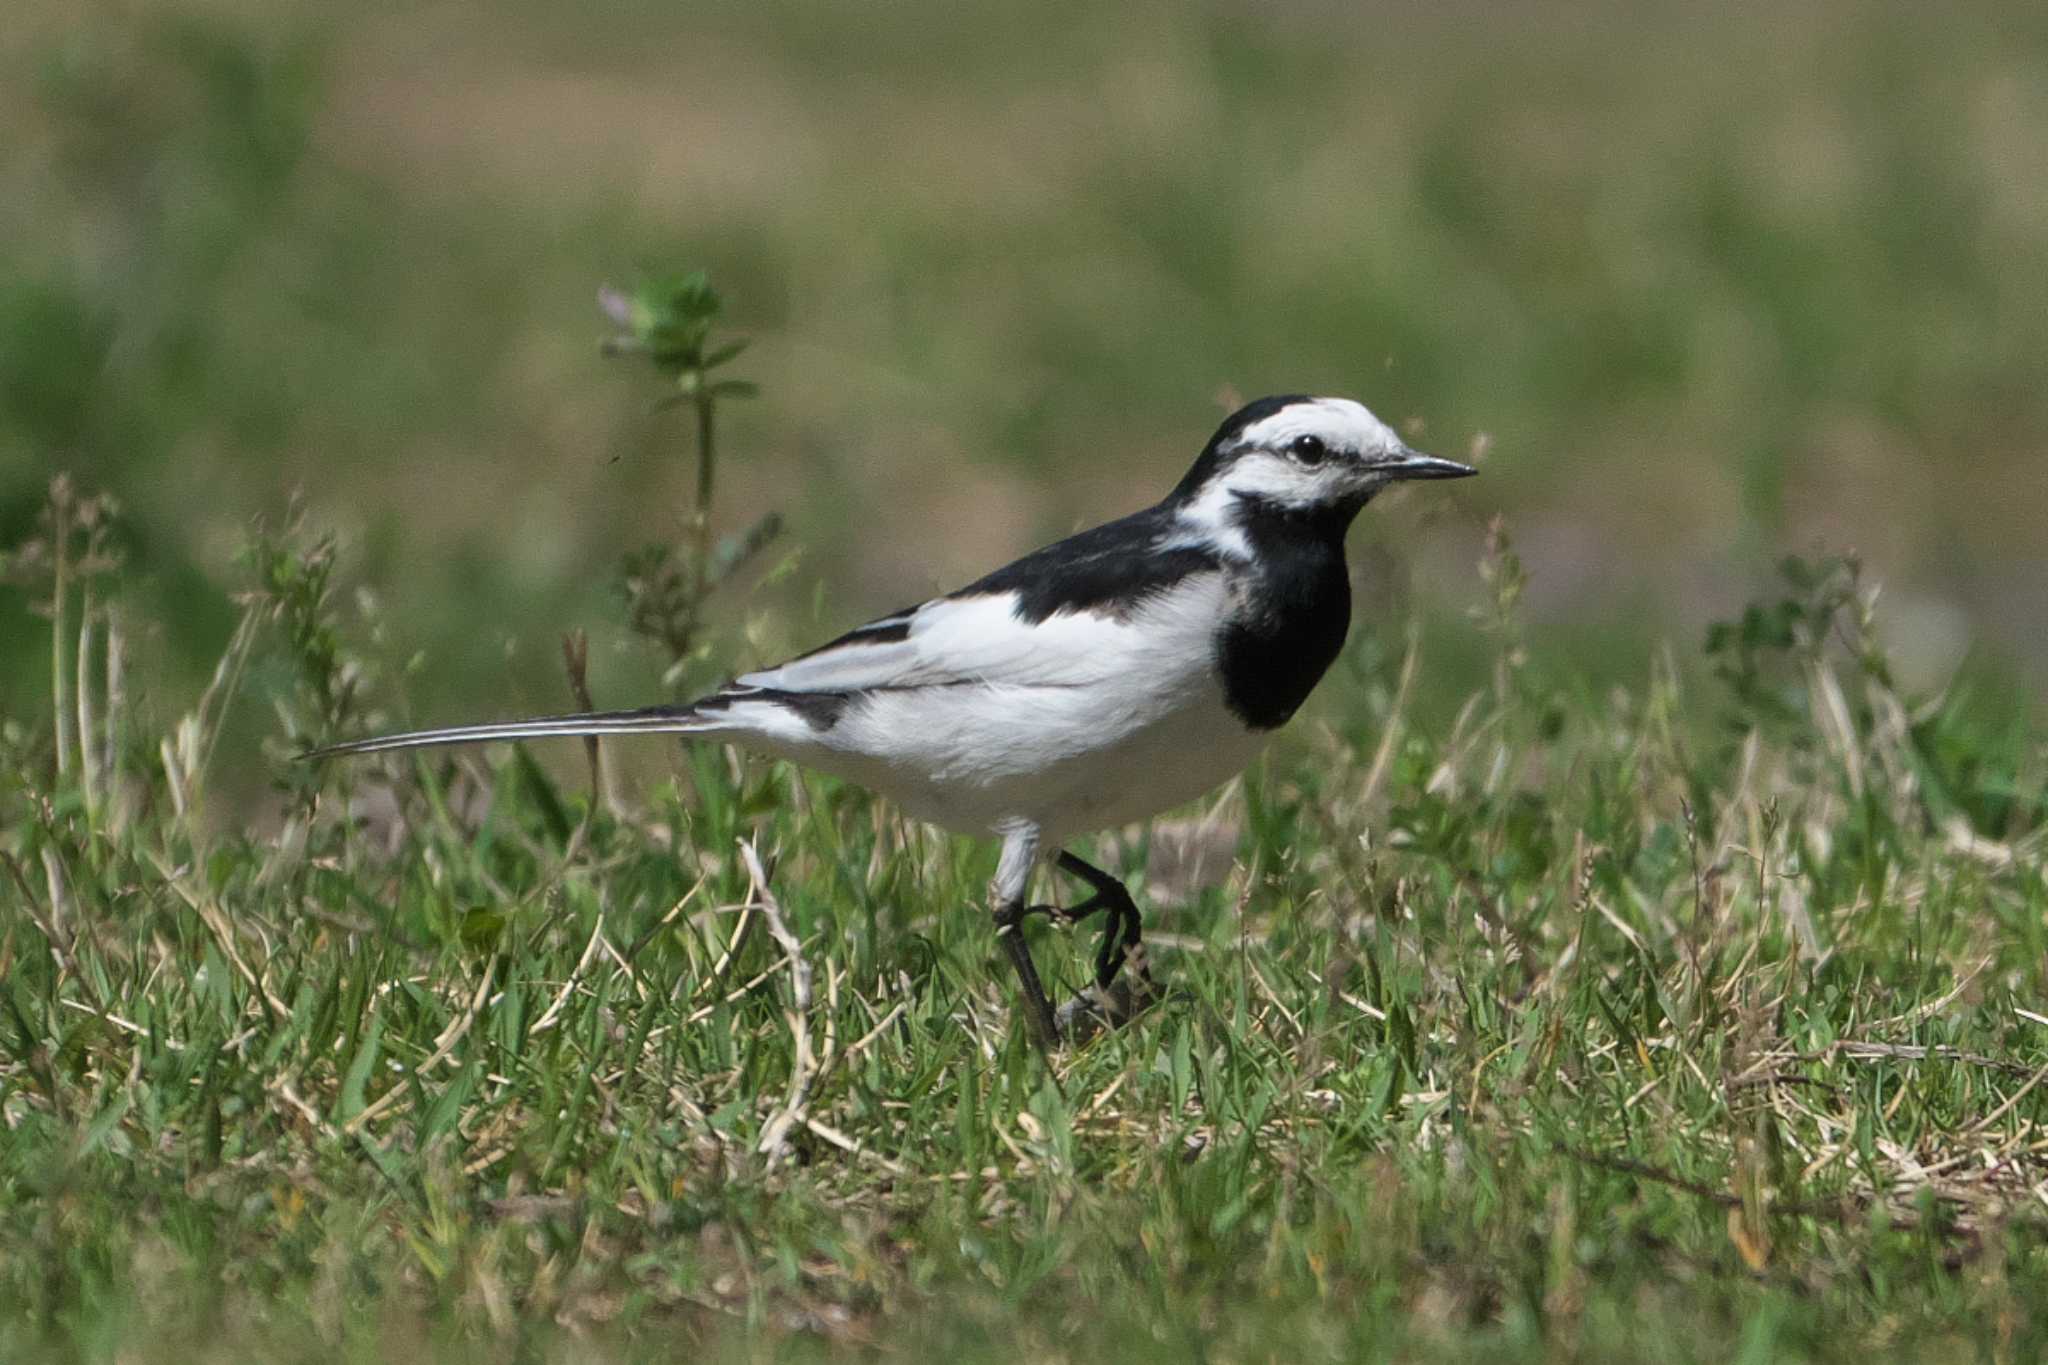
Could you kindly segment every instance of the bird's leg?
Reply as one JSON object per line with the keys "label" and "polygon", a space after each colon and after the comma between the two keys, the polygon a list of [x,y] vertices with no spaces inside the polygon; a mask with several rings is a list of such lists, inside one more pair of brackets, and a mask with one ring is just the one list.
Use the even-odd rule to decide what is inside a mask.
{"label": "bird's leg", "polygon": [[[1100,893],[1075,905],[1067,906],[1044,904],[1025,906],[1021,913],[1026,917],[1039,914],[1071,924],[1077,924],[1104,910],[1112,912],[1110,922],[1105,928],[1096,956],[1096,984],[1105,988],[1116,975],[1123,958],[1117,950],[1125,929],[1126,919],[1120,907]],[[1133,918],[1132,933],[1136,932]]]}
{"label": "bird's leg", "polygon": [[1070,907],[1051,904],[1037,904],[1024,907],[1021,913],[1025,916],[1042,915],[1069,923],[1078,923],[1110,907],[1101,895],[1092,895],[1087,899]]}
{"label": "bird's leg", "polygon": [[[1093,892],[1086,900],[1070,908],[1047,906],[1030,907],[1025,913],[1043,911],[1073,922],[1105,910],[1109,917],[1096,958],[1092,987],[1059,1009],[1054,1020],[1062,1032],[1078,1038],[1094,1031],[1101,1021],[1123,1022],[1157,994],[1142,950],[1140,913],[1125,884],[1070,852],[1060,852],[1057,861],[1061,870],[1086,882]],[[1138,979],[1135,991],[1128,977],[1119,985],[1118,977],[1127,965]]]}
{"label": "bird's leg", "polygon": [[1077,924],[1104,910],[1112,910],[1112,920],[1106,928],[1097,954],[1096,973],[1098,985],[1115,976],[1115,948],[1120,938],[1123,922],[1115,907],[1099,893],[1073,906],[1061,906],[1053,904],[1038,904],[1024,907],[1021,914],[1026,917],[1039,914],[1071,924]]}
{"label": "bird's leg", "polygon": [[1053,1011],[1021,933],[1021,924],[1029,912],[1024,902],[1037,851],[1038,835],[1034,826],[1016,826],[1004,832],[1004,842],[992,891],[995,928],[1018,978],[1024,1008],[1039,1050],[1049,1053],[1059,1039]]}
{"label": "bird's leg", "polygon": [[1129,959],[1151,984],[1141,956],[1141,919],[1135,903],[1122,882],[1072,854],[1063,852],[1058,856],[1061,869],[1087,881],[1095,893],[1073,907],[1044,904],[1024,907],[1023,915],[1042,914],[1075,924],[1107,909],[1111,917],[1096,957],[1096,986],[1107,989]]}
{"label": "bird's leg", "polygon": [[1086,882],[1094,894],[1069,912],[1070,917],[1079,918],[1101,909],[1109,910],[1110,920],[1097,956],[1096,986],[1106,991],[1128,962],[1150,986],[1150,975],[1142,954],[1140,913],[1126,886],[1121,881],[1070,852],[1062,851],[1057,860],[1060,869]]}
{"label": "bird's leg", "polygon": [[996,908],[995,917],[997,934],[1016,972],[1025,1010],[1036,1042],[1042,1051],[1048,1051],[1057,1043],[1058,1033],[1053,1009],[1047,997],[1019,928],[1025,916],[1025,908],[1018,902]]}

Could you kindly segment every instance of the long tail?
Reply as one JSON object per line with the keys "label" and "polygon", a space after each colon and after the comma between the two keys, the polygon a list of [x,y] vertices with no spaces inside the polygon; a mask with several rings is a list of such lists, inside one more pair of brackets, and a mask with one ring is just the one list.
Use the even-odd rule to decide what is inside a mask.
{"label": "long tail", "polygon": [[631,710],[587,713],[422,730],[342,742],[300,755],[309,762],[340,756],[410,748],[547,737],[658,733],[684,733],[727,728],[723,717],[703,715],[699,702],[684,706],[664,705]]}

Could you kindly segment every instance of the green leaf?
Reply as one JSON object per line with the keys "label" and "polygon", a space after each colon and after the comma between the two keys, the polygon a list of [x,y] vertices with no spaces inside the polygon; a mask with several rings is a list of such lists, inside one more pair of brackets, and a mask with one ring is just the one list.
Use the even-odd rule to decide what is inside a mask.
{"label": "green leaf", "polygon": [[366,1030],[346,1072],[332,1117],[336,1123],[345,1123],[361,1112],[367,1105],[366,1094],[368,1079],[381,1051],[382,1016],[372,1011]]}
{"label": "green leaf", "polygon": [[103,1110],[96,1114],[86,1129],[79,1146],[80,1155],[100,1150],[112,1132],[129,1111],[133,1100],[133,1090],[123,1085]]}
{"label": "green leaf", "polygon": [[524,791],[535,805],[552,839],[559,845],[566,845],[572,833],[573,824],[552,781],[523,745],[515,747],[514,760]]}
{"label": "green leaf", "polygon": [[435,1096],[422,1115],[419,1127],[419,1140],[422,1145],[442,1133],[454,1130],[473,1090],[478,1072],[478,1064],[473,1055],[460,1073]]}
{"label": "green leaf", "polygon": [[503,913],[484,907],[474,907],[463,913],[458,936],[465,947],[477,951],[487,951],[496,947],[508,919]]}
{"label": "green leaf", "polygon": [[707,370],[715,368],[728,362],[744,352],[751,344],[751,338],[739,337],[730,340],[712,349],[704,355],[700,363],[700,367]]}

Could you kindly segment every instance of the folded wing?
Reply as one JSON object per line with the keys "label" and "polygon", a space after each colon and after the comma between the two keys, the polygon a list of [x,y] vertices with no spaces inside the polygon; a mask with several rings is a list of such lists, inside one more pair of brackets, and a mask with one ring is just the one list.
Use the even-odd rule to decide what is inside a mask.
{"label": "folded wing", "polygon": [[1001,593],[941,598],[849,633],[825,646],[776,667],[744,674],[734,681],[734,689],[758,688],[775,692],[852,694],[980,684],[1010,687],[1082,687],[1101,680],[1129,627],[1108,616],[1092,612],[1061,614],[1034,621],[1021,617],[1017,593]]}
{"label": "folded wing", "polygon": [[1132,628],[1138,617],[1173,613],[1176,600],[1200,599],[1203,580],[1213,583],[1221,564],[1213,550],[1175,542],[1176,526],[1163,508],[1153,508],[1084,532],[1025,556],[956,593],[880,618],[778,667],[743,675],[734,684],[785,691],[850,693],[971,684],[1023,687],[1088,686],[1126,667],[1146,637]]}

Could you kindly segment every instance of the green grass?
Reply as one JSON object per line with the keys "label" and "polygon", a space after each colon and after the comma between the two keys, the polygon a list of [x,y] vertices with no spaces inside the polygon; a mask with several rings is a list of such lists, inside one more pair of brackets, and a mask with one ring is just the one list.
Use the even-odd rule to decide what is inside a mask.
{"label": "green grass", "polygon": [[[1169,999],[1133,1023],[1045,1062],[1023,1039],[980,901],[991,852],[911,826],[858,790],[700,747],[611,807],[510,749],[305,769],[282,756],[307,735],[355,728],[388,694],[336,617],[320,548],[287,538],[266,544],[221,691],[167,734],[126,723],[55,783],[49,731],[9,724],[0,961],[0,1356],[13,1360],[756,1357],[1659,1360],[2035,1359],[2048,1345],[2048,1134],[2042,745],[2024,732],[1980,730],[1953,702],[1916,706],[1895,693],[1852,565],[1793,566],[1787,592],[1715,641],[1724,681],[1695,692],[1661,666],[1647,688],[1588,700],[1543,684],[1523,661],[1520,566],[1498,537],[1478,573],[1492,594],[1472,632],[1494,653],[1493,678],[1438,725],[1415,720],[1433,668],[1374,631],[1356,637],[1320,717],[1195,816],[1233,854],[1191,874],[1189,819],[1098,854],[1136,875]],[[275,718],[273,831],[223,831],[207,815],[209,733],[225,709],[265,703]],[[1047,928],[1032,943],[1049,974],[1072,988],[1090,945]],[[767,885],[749,878],[741,840],[762,850]]]}

